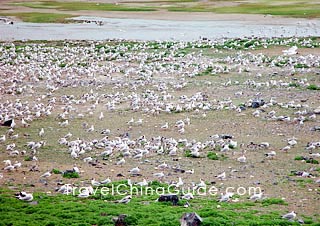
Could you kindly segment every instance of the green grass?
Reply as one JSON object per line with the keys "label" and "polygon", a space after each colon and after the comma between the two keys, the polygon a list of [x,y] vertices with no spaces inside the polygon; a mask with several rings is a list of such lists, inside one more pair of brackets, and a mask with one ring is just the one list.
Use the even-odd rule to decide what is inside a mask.
{"label": "green grass", "polygon": [[[155,202],[155,197],[151,196],[134,196],[131,202],[127,204],[118,204],[113,202],[114,199],[103,200],[98,197],[87,199],[81,199],[68,195],[55,195],[51,196],[41,193],[35,193],[34,198],[39,204],[34,205],[14,199],[12,192],[2,190],[0,198],[0,210],[2,214],[0,216],[0,225],[104,225],[114,225],[112,219],[121,214],[125,214],[128,216],[127,221],[128,225],[161,225],[165,226],[174,225],[179,225],[179,220],[185,212],[197,212],[203,219],[203,225],[299,225],[280,218],[282,213],[274,210],[270,211],[266,211],[262,215],[258,210],[252,209],[257,205],[264,209],[265,207],[259,203],[246,202],[238,203],[218,203],[214,198],[190,200],[191,207],[187,209],[181,206],[173,206],[169,203],[165,203]],[[314,223],[308,217],[308,223]],[[216,208],[217,204],[221,206],[219,209]],[[272,204],[277,205],[277,203]]]}
{"label": "green grass", "polygon": [[69,18],[74,17],[74,15],[66,14],[45,13],[32,12],[29,13],[0,13],[1,16],[13,16],[18,18],[25,22],[36,23],[67,23],[72,22],[70,19],[70,21],[66,19]]}
{"label": "green grass", "polygon": [[253,3],[251,3],[246,4],[240,4],[239,6],[227,7],[223,7],[214,9],[214,12],[221,13],[231,13],[254,14],[265,14],[285,16],[298,17],[306,17],[310,18],[319,17],[320,15],[320,5],[318,4],[286,4],[276,5]]}
{"label": "green grass", "polygon": [[311,90],[320,90],[320,87],[314,84],[312,84],[306,87],[308,88],[306,89]]}
{"label": "green grass", "polygon": [[154,11],[155,9],[148,7],[135,7],[123,5],[119,5],[108,3],[101,3],[79,2],[67,2],[45,1],[40,1],[38,2],[23,2],[13,3],[13,5],[29,7],[29,8],[46,9],[54,9],[63,10],[76,11],[83,10],[104,11]]}
{"label": "green grass", "polygon": [[219,156],[214,152],[210,152],[210,150],[207,154],[207,157],[211,160],[219,160]]}

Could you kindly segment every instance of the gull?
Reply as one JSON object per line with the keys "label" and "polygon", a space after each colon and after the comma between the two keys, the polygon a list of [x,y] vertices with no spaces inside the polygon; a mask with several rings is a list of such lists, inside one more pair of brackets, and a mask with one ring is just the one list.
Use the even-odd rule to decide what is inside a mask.
{"label": "gull", "polygon": [[23,117],[21,121],[21,122],[23,126],[23,127],[27,127],[31,125],[27,123]]}
{"label": "gull", "polygon": [[82,190],[82,192],[80,194],[79,193],[77,197],[82,198],[86,198],[90,196],[90,194],[89,189],[86,189]]}
{"label": "gull", "polygon": [[218,179],[223,180],[226,178],[226,173],[224,172],[216,176]]}
{"label": "gull", "polygon": [[4,135],[3,134],[0,138],[0,143],[2,143],[6,141],[6,136]]}
{"label": "gull", "polygon": [[144,180],[141,182],[139,182],[136,184],[142,187],[143,186],[147,186],[148,185],[148,181],[147,183],[146,179],[142,179]]}
{"label": "gull", "polygon": [[231,199],[229,198],[233,198],[231,197],[235,194],[231,192],[227,192],[225,195],[221,195],[220,200],[219,198],[219,202],[227,202]]}
{"label": "gull", "polygon": [[152,175],[158,178],[162,178],[166,175],[162,172],[158,173],[155,173]]}
{"label": "gull", "polygon": [[93,132],[94,130],[94,125],[91,125],[91,127],[87,129],[87,132]]}
{"label": "gull", "polygon": [[167,164],[164,162],[157,167],[160,169],[164,169],[168,167],[168,164]]}
{"label": "gull", "polygon": [[271,151],[271,152],[265,154],[266,157],[268,158],[272,158],[276,156],[276,152],[275,151]]}
{"label": "gull", "polygon": [[288,56],[297,54],[298,52],[297,53],[298,47],[297,46],[293,46],[287,50],[284,50],[282,51],[283,55]]}
{"label": "gull", "polygon": [[246,158],[245,155],[240,156],[238,159],[237,157],[237,161],[239,161],[241,163],[245,163],[246,162]]}
{"label": "gull", "polygon": [[139,118],[137,122],[136,121],[136,125],[142,125],[143,121],[143,119]]}
{"label": "gull", "polygon": [[194,174],[194,169],[190,169],[192,170],[188,170],[184,173],[189,174]]}
{"label": "gull", "polygon": [[285,152],[288,152],[291,148],[291,146],[287,146],[281,149],[281,150]]}
{"label": "gull", "polygon": [[40,176],[41,177],[43,177],[47,178],[51,176],[52,175],[50,171],[49,171],[45,173]]}
{"label": "gull", "polygon": [[102,111],[99,116],[99,120],[102,120],[104,117],[104,115]]}
{"label": "gull", "polygon": [[291,212],[290,212],[282,216],[283,219],[286,219],[291,221],[295,219],[296,215],[297,214],[293,211]]}
{"label": "gull", "polygon": [[132,198],[131,195],[127,195],[129,196],[126,196],[120,200],[114,201],[117,203],[121,203],[126,204],[130,202]]}
{"label": "gull", "polygon": [[17,169],[21,167],[22,165],[22,163],[17,161],[16,161],[14,165],[13,165],[15,169]]}
{"label": "gull", "polygon": [[33,194],[31,193],[28,194],[28,193],[22,191],[21,193],[20,191],[20,193],[16,195],[16,199],[17,198],[20,200],[30,202],[33,200]]}
{"label": "gull", "polygon": [[205,182],[200,178],[200,182],[198,184],[197,183],[195,187],[198,188],[205,188],[206,186]]}
{"label": "gull", "polygon": [[115,164],[118,165],[123,166],[121,165],[125,164],[125,160],[126,159],[122,158]]}
{"label": "gull", "polygon": [[298,143],[297,142],[295,139],[290,139],[288,142],[289,145],[293,147],[294,146]]}
{"label": "gull", "polygon": [[161,129],[166,130],[169,128],[168,122],[165,123],[165,124],[161,126]]}
{"label": "gull", "polygon": [[256,194],[255,194],[250,197],[249,199],[255,201],[261,200],[263,197],[263,193],[261,192]]}
{"label": "gull", "polygon": [[140,170],[139,167],[134,167],[136,168],[132,168],[132,169],[127,172],[129,172],[133,175],[135,175],[139,174]]}
{"label": "gull", "polygon": [[14,167],[13,165],[9,165],[5,167],[4,166],[3,170],[10,171],[11,171],[15,168]]}
{"label": "gull", "polygon": [[96,187],[101,185],[101,183],[92,178],[91,183],[92,186]]}
{"label": "gull", "polygon": [[185,194],[180,198],[188,200],[193,199],[194,199],[194,195],[191,193],[187,193]]}
{"label": "gull", "polygon": [[132,125],[134,123],[134,119],[132,117],[131,120],[130,119],[127,123],[128,125]]}
{"label": "gull", "polygon": [[6,166],[12,165],[11,164],[11,160],[5,160],[3,161],[5,165]]}
{"label": "gull", "polygon": [[16,124],[14,120],[13,118],[10,126],[10,128],[15,129],[13,128],[17,125]]}
{"label": "gull", "polygon": [[183,187],[184,182],[183,182],[181,177],[179,177],[178,181],[175,186],[177,188],[181,187],[182,185]]}
{"label": "gull", "polygon": [[42,137],[43,137],[44,133],[44,129],[42,127],[39,133],[39,136]]}
{"label": "gull", "polygon": [[82,160],[85,162],[89,162],[93,161],[93,158],[91,157],[87,157]]}
{"label": "gull", "polygon": [[102,181],[100,181],[100,184],[106,184],[111,183],[111,180],[112,179],[108,178]]}
{"label": "gull", "polygon": [[59,192],[63,194],[68,194],[72,192],[72,187],[70,185],[72,184],[64,184],[66,185],[62,185],[60,188],[56,189],[56,192]]}
{"label": "gull", "polygon": [[62,122],[59,122],[59,124],[61,127],[65,127],[68,126],[69,122],[70,121],[66,120]]}

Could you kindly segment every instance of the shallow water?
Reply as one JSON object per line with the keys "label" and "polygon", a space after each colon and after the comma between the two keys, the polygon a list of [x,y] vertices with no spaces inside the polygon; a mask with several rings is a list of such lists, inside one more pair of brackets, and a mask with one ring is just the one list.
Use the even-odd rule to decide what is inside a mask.
{"label": "shallow water", "polygon": [[67,39],[90,40],[118,39],[139,40],[182,40],[187,41],[199,39],[201,37],[206,37],[211,39],[215,39],[225,37],[229,38],[255,36],[258,37],[273,37],[306,36],[320,36],[320,20],[299,20],[295,19],[289,20],[287,18],[283,24],[279,18],[279,23],[274,23],[268,22],[268,18],[264,22],[254,21],[194,21],[151,20],[139,19],[122,19],[108,18],[86,17],[77,17],[76,20],[100,20],[105,23],[101,27],[93,23],[89,24],[45,24],[16,22],[14,25],[0,24],[0,40],[22,40],[26,39],[33,40],[62,40]]}

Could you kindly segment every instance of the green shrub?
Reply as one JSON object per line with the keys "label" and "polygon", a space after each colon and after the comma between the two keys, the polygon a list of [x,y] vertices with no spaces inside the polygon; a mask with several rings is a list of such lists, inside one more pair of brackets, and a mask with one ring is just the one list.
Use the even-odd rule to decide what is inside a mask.
{"label": "green shrub", "polygon": [[76,172],[65,172],[64,174],[63,172],[63,177],[66,178],[78,178],[81,176]]}
{"label": "green shrub", "polygon": [[306,89],[311,90],[320,90],[320,87],[316,86],[318,85],[312,84],[306,87],[308,88]]}
{"label": "green shrub", "polygon": [[209,151],[207,154],[207,157],[211,160],[219,160],[219,159],[218,155],[214,152]]}

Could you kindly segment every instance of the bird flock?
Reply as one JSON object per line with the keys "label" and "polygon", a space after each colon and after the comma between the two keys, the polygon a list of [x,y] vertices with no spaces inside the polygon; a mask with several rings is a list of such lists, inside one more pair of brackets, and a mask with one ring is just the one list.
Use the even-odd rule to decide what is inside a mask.
{"label": "bird flock", "polygon": [[[12,179],[25,181],[29,180],[46,190],[64,194],[70,193],[74,179],[56,184],[52,178],[58,177],[53,171],[52,156],[57,155],[63,163],[53,168],[65,167],[65,171],[79,174],[86,187],[76,195],[80,198],[89,198],[93,193],[95,187],[100,187],[125,178],[128,184],[143,187],[156,180],[180,188],[187,186],[198,188],[208,186],[208,180],[223,189],[226,184],[241,183],[242,178],[248,184],[260,177],[266,176],[263,186],[276,186],[274,181],[287,178],[293,181],[298,178],[312,178],[311,191],[317,191],[320,181],[316,165],[308,165],[307,161],[320,159],[320,137],[316,127],[319,123],[320,106],[318,91],[309,89],[320,84],[320,55],[313,50],[320,46],[316,39],[253,39],[202,40],[191,42],[127,42],[123,41],[97,42],[79,42],[75,41],[39,43],[0,43],[0,91],[2,98],[0,105],[0,145],[2,165],[0,182],[2,186]],[[249,200],[258,201],[271,196],[280,197],[267,187],[263,193],[249,195]],[[225,192],[218,198],[219,202],[239,201],[233,192]],[[17,199],[30,202],[34,199],[33,194],[22,191],[16,194]],[[282,218],[293,221],[297,214],[292,210]],[[127,204],[133,198],[130,194],[115,202]],[[185,193],[182,198],[188,200],[195,198],[193,193]],[[293,160],[297,154],[306,158],[301,161]],[[212,152],[216,153],[217,161],[209,159]],[[288,165],[282,168],[281,161]],[[302,54],[307,49],[310,53]],[[291,208],[297,209],[292,203]],[[272,51],[278,51],[275,56]]]}

